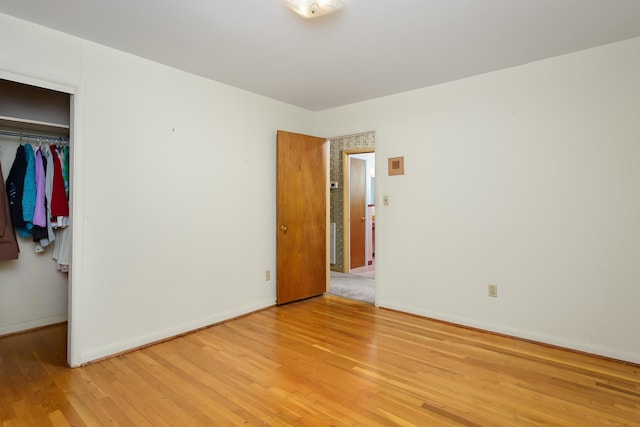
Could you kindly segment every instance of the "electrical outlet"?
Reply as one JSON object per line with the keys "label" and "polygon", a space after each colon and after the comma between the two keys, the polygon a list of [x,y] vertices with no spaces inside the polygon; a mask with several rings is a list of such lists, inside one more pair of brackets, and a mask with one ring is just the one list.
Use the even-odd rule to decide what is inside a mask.
{"label": "electrical outlet", "polygon": [[270,281],[270,270],[266,270],[265,273],[265,281]]}
{"label": "electrical outlet", "polygon": [[489,284],[488,287],[488,296],[491,297],[497,298],[498,295],[497,286],[496,284]]}

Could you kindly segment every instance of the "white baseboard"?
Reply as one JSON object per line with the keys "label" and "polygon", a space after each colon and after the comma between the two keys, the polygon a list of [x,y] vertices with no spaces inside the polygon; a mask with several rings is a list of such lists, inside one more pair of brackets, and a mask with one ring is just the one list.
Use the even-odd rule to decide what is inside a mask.
{"label": "white baseboard", "polygon": [[15,324],[9,325],[0,326],[0,336],[8,335],[42,327],[59,323],[67,322],[67,313],[59,315],[53,316],[40,319],[32,320]]}
{"label": "white baseboard", "polygon": [[213,314],[207,317],[172,327],[157,331],[141,336],[82,352],[81,359],[75,367],[94,361],[118,354],[171,338],[209,326],[260,310],[275,305],[274,299],[269,299],[245,306],[236,308],[232,310]]}
{"label": "white baseboard", "polygon": [[378,302],[380,307],[425,317],[446,322],[510,336],[563,348],[591,354],[608,358],[640,364],[640,355],[636,354],[620,349],[596,345],[592,343],[579,341],[540,333],[533,331],[517,329],[502,325],[488,323],[458,316],[453,316],[396,303],[386,301]]}

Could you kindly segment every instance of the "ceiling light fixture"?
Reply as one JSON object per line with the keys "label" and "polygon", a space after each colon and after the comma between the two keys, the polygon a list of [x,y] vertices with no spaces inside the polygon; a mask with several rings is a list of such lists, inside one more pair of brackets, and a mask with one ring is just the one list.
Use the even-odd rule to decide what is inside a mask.
{"label": "ceiling light fixture", "polygon": [[312,18],[324,15],[335,11],[343,7],[343,3],[339,0],[284,0],[285,4],[301,16],[305,18]]}

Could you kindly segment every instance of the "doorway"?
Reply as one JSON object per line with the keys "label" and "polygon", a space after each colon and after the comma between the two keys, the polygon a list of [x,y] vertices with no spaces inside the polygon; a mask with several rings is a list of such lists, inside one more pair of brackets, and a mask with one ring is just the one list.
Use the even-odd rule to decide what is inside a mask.
{"label": "doorway", "polygon": [[343,199],[344,249],[343,272],[375,278],[375,152],[371,149],[343,150]]}
{"label": "doorway", "polygon": [[[333,138],[330,140],[331,162],[330,178],[332,183],[331,188],[331,272],[329,293],[340,296],[368,303],[375,304],[375,202],[376,198],[375,171],[375,132],[366,133]],[[354,258],[353,226],[351,220],[361,229],[360,236],[359,260],[352,265]],[[352,190],[354,186],[349,180],[356,176],[363,190],[359,191],[362,195],[353,199],[364,198],[363,201],[352,200]],[[360,171],[354,174],[352,160],[359,165]],[[355,213],[351,206],[354,202],[359,204],[359,210]]]}

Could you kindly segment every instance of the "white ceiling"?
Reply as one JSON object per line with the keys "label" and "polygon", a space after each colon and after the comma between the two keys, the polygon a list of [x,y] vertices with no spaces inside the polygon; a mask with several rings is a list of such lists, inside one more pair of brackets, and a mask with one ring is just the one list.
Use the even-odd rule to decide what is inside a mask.
{"label": "white ceiling", "polygon": [[314,111],[352,103],[419,88],[617,41],[640,36],[640,0],[343,0],[345,7],[336,13],[311,20],[301,18],[276,0],[0,0],[1,12],[144,57],[233,86]]}

